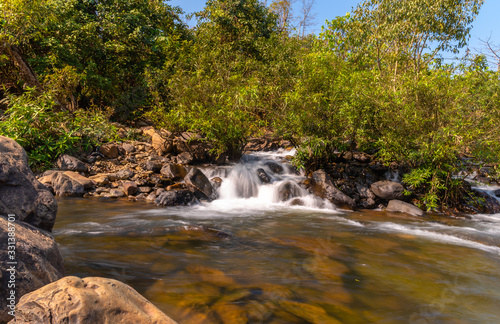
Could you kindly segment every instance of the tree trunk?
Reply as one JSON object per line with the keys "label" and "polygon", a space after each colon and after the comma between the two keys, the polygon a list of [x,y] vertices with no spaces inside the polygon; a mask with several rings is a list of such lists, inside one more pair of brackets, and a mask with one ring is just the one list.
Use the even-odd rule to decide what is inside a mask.
{"label": "tree trunk", "polygon": [[38,80],[37,76],[31,68],[28,62],[25,60],[17,47],[13,45],[5,44],[7,52],[19,70],[21,79],[23,80],[28,87],[35,88],[35,91],[41,91],[42,87]]}

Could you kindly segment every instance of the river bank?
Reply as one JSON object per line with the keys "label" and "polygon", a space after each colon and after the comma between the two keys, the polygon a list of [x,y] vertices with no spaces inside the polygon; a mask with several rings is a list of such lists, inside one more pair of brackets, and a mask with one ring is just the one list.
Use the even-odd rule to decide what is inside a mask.
{"label": "river bank", "polygon": [[[401,181],[404,174],[411,170],[406,166],[395,164],[385,165],[369,154],[361,152],[332,152],[333,161],[324,168],[305,174],[291,166],[294,150],[290,142],[270,136],[250,139],[243,150],[243,157],[236,161],[227,155],[213,156],[211,146],[199,135],[192,133],[171,133],[165,130],[156,130],[150,126],[137,129],[121,129],[121,134],[133,133],[136,140],[126,140],[104,144],[92,152],[87,152],[76,157],[63,155],[55,163],[57,168],[38,175],[38,180],[45,184],[57,197],[120,198],[153,202],[164,206],[187,205],[200,201],[211,201],[218,198],[220,186],[235,165],[254,162],[261,158],[252,156],[253,153],[279,151],[279,153],[261,160],[261,164],[253,170],[259,181],[251,185],[257,186],[283,180],[283,175],[295,175],[299,176],[293,184],[282,188],[276,193],[281,201],[300,204],[299,200],[291,201],[303,190],[329,201],[339,208],[356,209],[391,209],[420,215],[418,197],[423,194],[413,190]],[[494,195],[474,190],[470,183],[463,181],[464,192],[474,192],[476,195],[465,195],[460,198],[459,205],[444,212],[460,216],[473,213],[496,213],[500,211],[500,207]],[[470,172],[480,181],[489,181],[493,183],[499,179],[488,178],[488,168],[479,168],[475,171],[471,165]],[[391,200],[396,200],[389,206]]]}

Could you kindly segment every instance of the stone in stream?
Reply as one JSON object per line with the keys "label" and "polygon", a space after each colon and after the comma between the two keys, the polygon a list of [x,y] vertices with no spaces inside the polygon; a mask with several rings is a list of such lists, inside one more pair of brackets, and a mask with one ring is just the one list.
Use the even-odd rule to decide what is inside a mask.
{"label": "stone in stream", "polygon": [[187,185],[190,186],[204,194],[206,197],[211,199],[214,198],[214,191],[212,186],[210,182],[206,176],[197,168],[192,168],[186,176],[185,176],[184,180]]}
{"label": "stone in stream", "polygon": [[327,199],[339,207],[347,207],[351,209],[355,209],[356,205],[355,200],[349,197],[337,188],[335,186],[332,181],[332,180],[325,170],[320,169],[314,172],[311,179],[312,187],[314,193],[322,198]]}
{"label": "stone in stream", "polygon": [[276,174],[281,174],[283,171],[283,167],[279,164],[275,162],[271,161],[269,161],[264,164],[269,167],[272,172]]}
{"label": "stone in stream", "polygon": [[391,200],[388,205],[386,209],[386,211],[393,212],[399,212],[408,214],[414,216],[423,216],[424,212],[419,208],[411,204],[398,200]]}
{"label": "stone in stream", "polygon": [[219,177],[215,177],[211,179],[210,179],[212,186],[214,189],[215,190],[219,188],[222,184],[223,180]]}
{"label": "stone in stream", "polygon": [[166,207],[171,206],[187,206],[195,201],[195,197],[192,191],[185,189],[184,190],[166,191],[163,192],[156,197],[155,202],[157,205]]}
{"label": "stone in stream", "polygon": [[258,169],[257,170],[257,175],[259,179],[262,183],[270,183],[271,180],[269,176],[265,171],[264,169],[260,168]]}
{"label": "stone in stream", "polygon": [[[63,277],[64,273],[63,260],[53,236],[48,232],[37,228],[21,221],[9,222],[8,218],[0,217],[0,259],[2,261],[0,265],[0,323],[6,323],[13,318],[7,314],[12,309],[8,307],[11,289],[15,291],[15,301],[18,302],[19,298],[26,294],[44,286]],[[12,254],[8,254],[9,248],[8,239],[13,237],[8,233],[15,233],[15,245],[16,247],[14,259],[17,264],[14,265],[14,270],[9,270],[12,266],[6,263]],[[15,288],[9,286],[9,281],[12,277],[15,278]]]}
{"label": "stone in stream", "polygon": [[45,286],[22,297],[17,307],[16,318],[8,324],[40,323],[52,324],[59,323],[77,323],[84,324],[107,323],[175,324],[176,322],[162,312],[150,302],[129,286],[116,280],[96,277],[80,278],[69,276]]}
{"label": "stone in stream", "polygon": [[392,181],[379,181],[372,184],[370,188],[373,193],[378,197],[387,200],[394,200],[392,199],[401,200],[404,196],[404,187],[400,183]]}
{"label": "stone in stream", "polygon": [[496,190],[494,192],[495,196],[500,198],[500,189]]}
{"label": "stone in stream", "polygon": [[302,196],[302,191],[300,187],[295,183],[291,181],[286,181],[279,185],[278,189],[278,196],[280,201],[285,201],[289,200],[293,198]]}
{"label": "stone in stream", "polygon": [[83,162],[72,156],[64,154],[59,157],[56,162],[56,165],[59,170],[67,171],[86,172],[88,171],[88,167]]}
{"label": "stone in stream", "polygon": [[28,223],[40,228],[51,231],[55,221],[57,210],[57,204],[54,197],[48,189],[36,179],[33,173],[28,166],[28,158],[26,153],[22,147],[13,140],[6,137],[0,136],[0,215],[15,214],[17,219]]}

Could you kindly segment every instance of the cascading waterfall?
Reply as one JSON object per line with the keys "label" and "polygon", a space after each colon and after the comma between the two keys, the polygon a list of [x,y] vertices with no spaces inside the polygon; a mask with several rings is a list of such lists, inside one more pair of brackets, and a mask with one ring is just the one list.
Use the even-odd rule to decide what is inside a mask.
{"label": "cascading waterfall", "polygon": [[241,162],[230,168],[203,169],[208,178],[220,177],[222,181],[218,193],[218,199],[212,203],[217,206],[229,208],[245,205],[254,209],[259,209],[267,207],[290,207],[335,210],[335,206],[328,201],[320,198],[307,191],[300,183],[306,178],[301,174],[290,164],[285,161],[286,155],[293,155],[294,151],[280,151],[276,152],[261,152],[243,156]]}

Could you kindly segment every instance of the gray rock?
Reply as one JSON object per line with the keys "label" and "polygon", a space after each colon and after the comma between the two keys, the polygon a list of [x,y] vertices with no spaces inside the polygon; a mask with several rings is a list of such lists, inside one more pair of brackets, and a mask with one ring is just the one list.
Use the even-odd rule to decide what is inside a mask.
{"label": "gray rock", "polygon": [[69,155],[62,155],[57,159],[56,164],[57,168],[60,170],[66,171],[87,172],[88,168],[86,164],[74,157]]}
{"label": "gray rock", "polygon": [[395,200],[393,199],[399,200],[404,197],[403,191],[404,193],[404,187],[399,183],[391,181],[379,181],[372,184],[370,188],[373,193],[378,197],[387,200]]}
{"label": "gray rock", "polygon": [[423,216],[424,212],[419,208],[411,204],[398,200],[390,200],[388,205],[386,209],[386,211],[393,212],[399,212],[408,214],[414,216]]}
{"label": "gray rock", "polygon": [[168,191],[163,192],[155,199],[155,203],[160,206],[185,206],[190,204],[195,201],[195,197],[192,191],[185,189],[184,190]]}
{"label": "gray rock", "polygon": [[312,188],[314,193],[319,196],[330,201],[339,207],[347,207],[351,209],[355,209],[355,200],[349,197],[337,188],[334,185],[331,178],[324,170],[321,169],[314,172],[311,179]]}
{"label": "gray rock", "polygon": [[161,174],[175,181],[182,180],[186,176],[187,172],[186,168],[182,165],[176,164],[170,163],[172,164],[167,164],[163,166],[161,170]]}
{"label": "gray rock", "polygon": [[362,185],[357,185],[356,188],[359,194],[360,198],[367,198],[372,199],[372,200],[376,198],[375,194],[367,187]]}
{"label": "gray rock", "polygon": [[28,158],[26,153],[22,147],[13,140],[6,137],[0,136],[0,215],[15,214],[17,219],[28,223],[40,228],[51,231],[55,221],[57,212],[57,204],[53,195],[47,188],[37,180],[28,165]]}
{"label": "gray rock", "polygon": [[8,249],[9,228],[13,229],[12,224],[15,226],[15,233],[16,247],[15,260],[16,264],[12,273],[16,277],[15,297],[15,301],[18,302],[20,297],[61,278],[64,274],[63,260],[53,236],[48,232],[37,228],[21,221],[9,222],[5,217],[0,217],[0,260],[3,260],[0,264],[1,271],[0,274],[0,323],[5,323],[13,318],[7,314],[10,310],[7,306],[11,288],[8,287],[11,273],[8,269],[12,266],[7,264],[9,258]]}
{"label": "gray rock", "polygon": [[360,204],[359,202],[360,207],[367,209],[373,209],[377,206],[376,201],[372,198],[368,198],[364,199],[361,199]]}
{"label": "gray rock", "polygon": [[184,180],[186,184],[194,188],[202,193],[209,198],[214,198],[214,191],[212,186],[209,180],[200,170],[196,168],[192,168],[189,172],[185,177]]}
{"label": "gray rock", "polygon": [[266,167],[267,165],[271,171],[276,174],[281,174],[283,171],[283,167],[279,164],[275,162],[269,161],[265,163]]}
{"label": "gray rock", "polygon": [[56,196],[65,197],[82,197],[85,193],[85,189],[83,185],[79,182],[73,179],[67,175],[63,173],[57,173],[52,180],[52,186],[55,192]]}
{"label": "gray rock", "polygon": [[258,169],[257,170],[257,175],[259,179],[262,183],[270,183],[271,180],[269,176],[265,171],[264,169],[260,168]]}
{"label": "gray rock", "polygon": [[129,286],[116,280],[96,277],[90,277],[82,279],[75,277],[65,277],[59,280],[23,296],[18,304],[16,320],[10,323],[23,324],[33,323],[44,324],[75,323],[84,324],[107,323],[137,323],[160,324],[176,324],[176,322],[162,312],[150,302]]}
{"label": "gray rock", "polygon": [[279,185],[278,190],[278,196],[281,202],[282,201],[286,201],[291,199],[294,198],[302,196],[302,189],[295,183],[291,181],[286,181]]}

